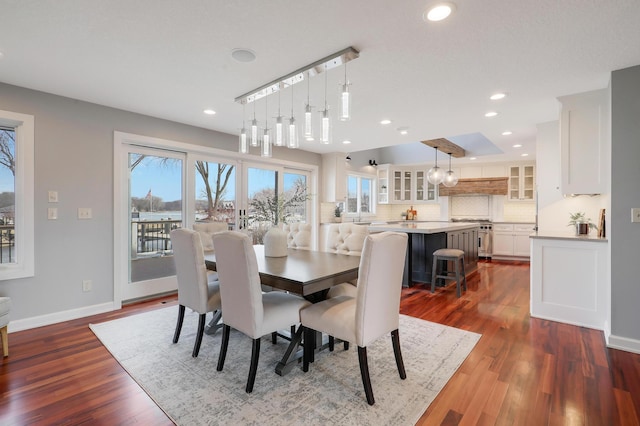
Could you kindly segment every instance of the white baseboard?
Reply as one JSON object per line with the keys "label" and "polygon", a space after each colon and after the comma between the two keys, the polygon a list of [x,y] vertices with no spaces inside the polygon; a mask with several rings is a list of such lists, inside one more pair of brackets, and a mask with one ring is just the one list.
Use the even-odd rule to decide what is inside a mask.
{"label": "white baseboard", "polygon": [[89,306],[65,311],[57,312],[40,316],[10,321],[8,328],[8,332],[15,332],[39,327],[80,318],[93,315],[113,311],[121,308],[114,302],[108,302],[102,304]]}
{"label": "white baseboard", "polygon": [[640,354],[640,340],[623,337],[612,335],[610,335],[606,341],[607,347],[621,350],[638,354]]}

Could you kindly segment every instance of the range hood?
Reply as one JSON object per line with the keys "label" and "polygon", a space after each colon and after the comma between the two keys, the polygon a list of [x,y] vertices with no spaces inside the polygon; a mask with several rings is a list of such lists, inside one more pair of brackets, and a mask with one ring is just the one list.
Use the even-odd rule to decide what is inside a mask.
{"label": "range hood", "polygon": [[499,195],[508,195],[508,177],[491,177],[489,178],[474,178],[460,179],[455,187],[446,187],[440,183],[439,187],[439,196],[467,195],[476,194]]}

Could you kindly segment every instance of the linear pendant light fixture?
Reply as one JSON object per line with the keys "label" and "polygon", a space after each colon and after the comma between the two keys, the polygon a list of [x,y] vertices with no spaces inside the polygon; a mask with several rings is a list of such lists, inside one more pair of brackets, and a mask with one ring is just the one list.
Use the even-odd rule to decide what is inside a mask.
{"label": "linear pendant light fixture", "polygon": [[251,123],[251,138],[250,143],[252,147],[257,147],[261,144],[258,138],[258,124],[255,113],[255,102],[254,104],[254,115],[253,119]]}
{"label": "linear pendant light fixture", "polygon": [[278,91],[278,116],[276,117],[275,130],[275,136],[273,144],[276,146],[285,146],[284,134],[283,123],[283,118],[280,111],[280,91]]}
{"label": "linear pendant light fixture", "polygon": [[[244,94],[236,98],[235,101],[244,104],[254,102],[307,79],[307,101],[305,107],[305,123],[304,130],[306,140],[313,140],[312,109],[310,102],[310,78],[321,73],[345,64],[350,61],[359,57],[359,51],[351,46],[303,67]],[[346,78],[346,68],[345,71],[345,80],[342,86],[340,120],[346,120],[350,119],[350,94],[348,90],[349,83]],[[323,124],[322,129],[326,126],[327,132],[322,135],[322,143],[330,143],[330,123],[327,105],[326,92],[326,75],[325,77],[325,110],[322,115]],[[257,123],[255,119],[255,107],[251,130],[251,146],[260,146],[257,134]],[[290,122],[290,134],[292,123],[295,129],[293,109],[293,95],[292,97],[292,114]],[[297,144],[297,137],[293,139],[296,143],[291,142],[291,136],[286,144],[290,148]],[[278,122],[276,119],[276,132],[274,144],[278,144]],[[254,123],[256,136],[254,139]]]}
{"label": "linear pendant light fixture", "polygon": [[291,86],[291,115],[289,123],[289,129],[287,143],[288,148],[295,149],[299,147],[298,136],[293,107],[294,101],[294,95],[293,86]]}
{"label": "linear pendant light fixture", "polygon": [[265,124],[262,142],[261,157],[272,157],[272,149],[269,131],[268,124],[268,111],[267,98],[265,98]]}
{"label": "linear pendant light fixture", "polygon": [[323,144],[331,144],[330,129],[330,124],[331,126],[329,115],[329,108],[327,102],[327,82],[328,72],[325,72],[325,89],[324,110],[322,111],[321,128],[321,137],[320,142]]}
{"label": "linear pendant light fixture", "polygon": [[243,104],[243,123],[241,131],[239,137],[239,152],[244,154],[248,154],[249,150],[247,138],[247,134],[245,126],[245,109]]}

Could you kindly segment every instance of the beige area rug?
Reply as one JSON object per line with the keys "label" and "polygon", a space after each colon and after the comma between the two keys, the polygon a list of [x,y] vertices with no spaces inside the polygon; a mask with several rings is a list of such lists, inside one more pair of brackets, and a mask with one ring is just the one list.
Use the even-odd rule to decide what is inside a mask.
{"label": "beige area rug", "polygon": [[477,334],[402,315],[400,319],[400,338],[407,379],[400,380],[395,363],[390,336],[382,338],[367,348],[371,378],[376,403],[372,407],[366,403],[358,363],[357,348],[352,345],[347,352],[338,344],[334,352],[324,351],[318,354],[308,373],[303,373],[300,364],[282,378],[273,371],[289,343],[282,338],[273,346],[269,337],[263,338],[258,369],[253,394],[244,392],[250,362],[251,340],[234,330],[231,335],[224,370],[216,372],[221,336],[220,330],[213,336],[205,335],[198,359],[191,356],[197,325],[197,314],[187,311],[179,344],[171,344],[179,307],[175,306],[89,326],[95,334],[129,374],[178,425],[323,425],[331,424],[350,425],[411,425],[415,423],[465,359],[480,338]]}

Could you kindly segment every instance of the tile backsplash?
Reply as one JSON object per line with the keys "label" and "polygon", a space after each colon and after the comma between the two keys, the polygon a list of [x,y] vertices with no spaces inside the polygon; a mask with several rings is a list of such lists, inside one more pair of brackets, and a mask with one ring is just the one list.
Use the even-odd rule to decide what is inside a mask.
{"label": "tile backsplash", "polygon": [[504,202],[504,222],[526,222],[535,223],[535,202]]}

